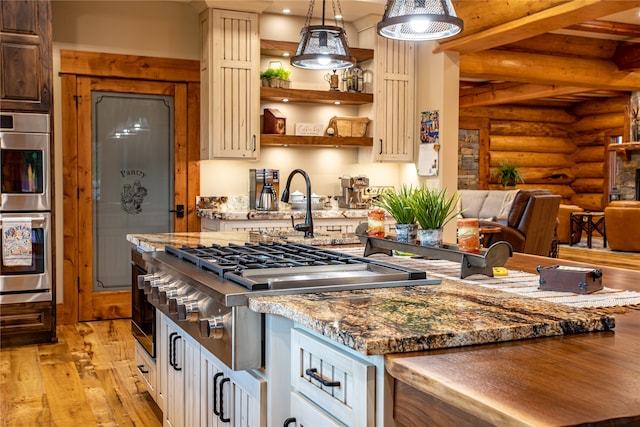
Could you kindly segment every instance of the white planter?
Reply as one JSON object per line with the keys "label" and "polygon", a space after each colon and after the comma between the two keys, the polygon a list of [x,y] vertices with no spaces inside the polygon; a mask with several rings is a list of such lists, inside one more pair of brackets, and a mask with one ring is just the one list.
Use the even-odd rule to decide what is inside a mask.
{"label": "white planter", "polygon": [[443,237],[443,229],[429,229],[425,230],[421,228],[418,232],[418,236],[421,246],[440,248],[442,247]]}

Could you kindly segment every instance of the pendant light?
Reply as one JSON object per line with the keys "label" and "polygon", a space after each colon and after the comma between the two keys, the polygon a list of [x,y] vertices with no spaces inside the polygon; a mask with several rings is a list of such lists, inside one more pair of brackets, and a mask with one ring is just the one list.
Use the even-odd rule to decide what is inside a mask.
{"label": "pendant light", "polygon": [[393,39],[412,41],[435,40],[452,36],[462,31],[463,27],[463,21],[457,17],[451,0],[387,0],[384,14],[382,20],[377,25],[378,32],[381,36]]}
{"label": "pendant light", "polygon": [[[348,46],[346,33],[343,27],[338,25],[337,19],[335,19],[335,26],[325,25],[325,0],[322,1],[322,25],[310,25],[312,17],[315,0],[311,0],[309,6],[304,28],[301,31],[301,40],[298,46],[296,53],[290,60],[291,65],[301,68],[307,69],[324,70],[334,70],[348,68],[355,64],[355,60],[352,56]],[[334,16],[336,16],[336,2],[338,7],[337,13],[342,16],[339,0],[332,0],[334,12]]]}

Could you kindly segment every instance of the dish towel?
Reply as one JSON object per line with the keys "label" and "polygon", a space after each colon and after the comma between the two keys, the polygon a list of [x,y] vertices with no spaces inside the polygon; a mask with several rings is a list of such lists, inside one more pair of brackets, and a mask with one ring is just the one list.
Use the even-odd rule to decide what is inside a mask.
{"label": "dish towel", "polygon": [[20,217],[8,218],[2,218],[2,247],[3,255],[2,257],[4,266],[30,266],[32,263],[32,223],[30,218]]}

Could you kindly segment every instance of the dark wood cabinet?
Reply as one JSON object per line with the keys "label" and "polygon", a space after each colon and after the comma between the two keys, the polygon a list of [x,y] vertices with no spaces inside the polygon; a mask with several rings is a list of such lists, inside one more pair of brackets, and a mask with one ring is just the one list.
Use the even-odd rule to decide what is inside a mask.
{"label": "dark wood cabinet", "polygon": [[52,106],[52,63],[51,32],[51,8],[49,0],[0,0],[0,104],[3,111],[16,111],[50,113]]}
{"label": "dark wood cabinet", "polygon": [[2,347],[17,345],[33,344],[40,343],[57,342],[57,337],[55,329],[55,305],[50,302],[37,302],[31,303],[3,304],[1,308],[0,321],[0,335]]}

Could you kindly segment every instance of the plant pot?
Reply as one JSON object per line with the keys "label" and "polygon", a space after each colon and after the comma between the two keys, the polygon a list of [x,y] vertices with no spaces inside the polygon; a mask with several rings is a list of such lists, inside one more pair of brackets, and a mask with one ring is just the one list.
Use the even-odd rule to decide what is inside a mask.
{"label": "plant pot", "polygon": [[419,229],[418,232],[418,237],[421,246],[438,248],[442,248],[443,236],[443,229]]}
{"label": "plant pot", "polygon": [[396,241],[400,243],[404,243],[415,244],[417,238],[418,230],[418,224],[395,224],[396,237]]}

